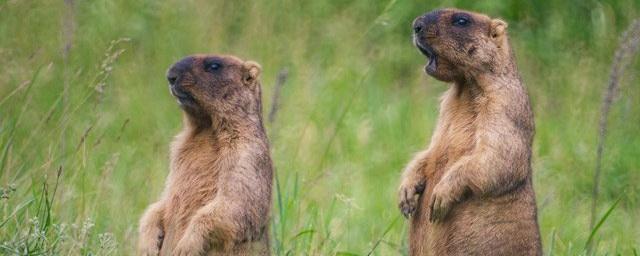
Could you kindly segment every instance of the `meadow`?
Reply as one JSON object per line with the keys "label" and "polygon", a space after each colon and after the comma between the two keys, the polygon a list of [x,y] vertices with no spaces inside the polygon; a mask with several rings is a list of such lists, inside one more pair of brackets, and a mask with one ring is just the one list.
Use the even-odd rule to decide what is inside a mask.
{"label": "meadow", "polygon": [[[480,11],[507,21],[520,72],[531,96],[536,119],[533,166],[540,227],[546,255],[640,255],[640,143],[640,58],[632,59],[611,107],[599,181],[596,220],[604,220],[595,233],[590,224],[600,111],[611,65],[621,34],[640,14],[640,0],[473,1],[469,0],[421,1],[296,1],[292,0],[244,1],[167,0],[57,1],[0,0],[0,255],[133,255],[138,220],[145,207],[160,196],[168,170],[168,145],[181,126],[181,111],[169,91],[164,73],[173,62],[192,53],[228,53],[262,63],[265,117],[272,107],[275,89],[279,88],[275,117],[266,123],[276,172],[270,229],[274,255],[405,255],[408,225],[398,210],[396,192],[403,166],[428,142],[437,117],[439,97],[449,86],[422,73],[426,60],[411,44],[411,21],[420,14],[438,7],[455,7]],[[590,236],[594,250],[585,249]],[[278,75],[285,79],[276,87]]]}

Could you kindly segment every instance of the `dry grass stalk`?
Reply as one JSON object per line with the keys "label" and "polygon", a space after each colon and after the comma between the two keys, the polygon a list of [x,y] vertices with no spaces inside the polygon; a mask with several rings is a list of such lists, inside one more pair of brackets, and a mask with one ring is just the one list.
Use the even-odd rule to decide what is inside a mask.
{"label": "dry grass stalk", "polygon": [[288,77],[288,70],[285,68],[280,70],[277,76],[276,81],[274,88],[274,92],[272,96],[272,102],[270,111],[268,117],[268,121],[271,125],[275,120],[276,114],[279,109],[280,105],[280,96],[282,87],[286,81]]}
{"label": "dry grass stalk", "polygon": [[[621,42],[615,53],[610,72],[608,83],[604,95],[599,124],[596,164],[594,174],[592,197],[592,203],[590,221],[590,231],[594,228],[596,217],[596,209],[599,192],[599,187],[602,165],[602,160],[607,130],[608,117],[610,110],[618,91],[621,78],[623,77],[625,71],[632,62],[638,51],[638,47],[640,44],[640,19],[636,19],[631,24],[627,30],[623,34],[621,38]],[[588,245],[589,252],[592,245]]]}

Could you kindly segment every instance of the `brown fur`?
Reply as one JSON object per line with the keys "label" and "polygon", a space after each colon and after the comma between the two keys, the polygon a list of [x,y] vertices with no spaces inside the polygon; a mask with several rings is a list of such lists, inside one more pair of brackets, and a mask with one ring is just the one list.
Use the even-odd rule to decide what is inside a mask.
{"label": "brown fur", "polygon": [[[404,172],[400,188],[400,209],[411,221],[409,240],[410,255],[541,255],[541,249],[534,191],[532,186],[531,149],[534,132],[534,120],[527,93],[521,82],[507,38],[505,22],[475,13],[452,9],[432,11],[414,20],[414,42],[421,52],[434,60],[425,67],[427,73],[439,80],[453,83],[442,98],[438,122],[429,146],[409,163]],[[460,18],[466,19],[469,23],[460,23]]]}
{"label": "brown fur", "polygon": [[246,62],[232,56],[212,56],[198,55],[187,57],[176,63],[168,72],[171,92],[178,100],[184,112],[184,129],[176,137],[171,147],[171,169],[161,199],[149,207],[140,220],[139,255],[269,255],[268,221],[271,202],[272,168],[267,138],[263,127],[259,75],[261,70],[258,64],[250,61]]}

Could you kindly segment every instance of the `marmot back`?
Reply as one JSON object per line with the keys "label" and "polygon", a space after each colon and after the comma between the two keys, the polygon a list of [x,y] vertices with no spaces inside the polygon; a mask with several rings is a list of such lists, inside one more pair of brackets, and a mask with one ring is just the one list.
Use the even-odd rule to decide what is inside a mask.
{"label": "marmot back", "polygon": [[268,143],[262,120],[261,93],[259,78],[261,68],[256,62],[244,61],[232,56],[196,55],[187,57],[174,64],[169,70],[167,76],[172,94],[177,100],[184,112],[184,128],[171,145],[171,169],[161,199],[149,207],[140,222],[139,252],[144,255],[268,255],[270,251],[268,245],[268,223],[271,203],[272,169]]}

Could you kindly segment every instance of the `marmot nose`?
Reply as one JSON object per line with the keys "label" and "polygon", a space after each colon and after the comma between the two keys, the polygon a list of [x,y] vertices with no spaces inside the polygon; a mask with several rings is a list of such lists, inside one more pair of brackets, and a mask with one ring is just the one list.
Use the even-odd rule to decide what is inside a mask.
{"label": "marmot nose", "polygon": [[419,34],[418,33],[422,32],[423,29],[424,31],[424,25],[422,23],[418,23],[418,24],[413,25],[413,33]]}
{"label": "marmot nose", "polygon": [[170,84],[173,85],[175,84],[178,78],[179,77],[175,74],[172,74],[171,72],[167,75],[167,79]]}
{"label": "marmot nose", "polygon": [[423,31],[425,26],[420,21],[416,21],[418,22],[414,23],[413,29],[415,34],[417,34]]}
{"label": "marmot nose", "polygon": [[179,80],[181,76],[191,68],[193,61],[193,57],[187,57],[172,65],[167,73],[167,79],[170,84],[173,85]]}
{"label": "marmot nose", "polygon": [[423,20],[422,21],[423,16],[418,16],[420,17],[415,18],[413,22],[412,21],[412,26],[414,34],[418,34],[425,30],[426,26]]}

